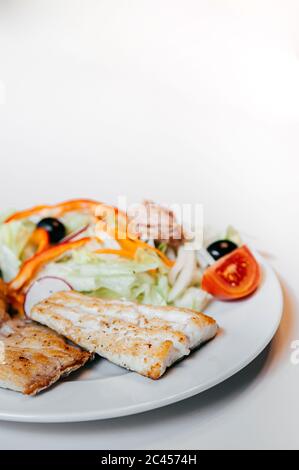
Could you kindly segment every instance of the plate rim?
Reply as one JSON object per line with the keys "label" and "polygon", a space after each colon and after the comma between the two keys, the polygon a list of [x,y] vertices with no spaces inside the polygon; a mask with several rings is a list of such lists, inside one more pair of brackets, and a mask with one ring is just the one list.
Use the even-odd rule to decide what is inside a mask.
{"label": "plate rim", "polygon": [[275,271],[265,258],[259,255],[262,263],[272,275],[272,279],[276,284],[275,288],[277,297],[279,304],[277,307],[277,318],[271,330],[265,339],[255,351],[244,360],[240,360],[237,364],[230,368],[225,370],[225,373],[218,375],[213,381],[212,379],[203,385],[194,386],[188,389],[163,398],[157,398],[152,401],[147,401],[143,403],[131,404],[127,406],[115,407],[107,413],[103,409],[91,411],[77,411],[63,415],[62,413],[35,415],[37,414],[23,414],[0,411],[0,421],[20,422],[29,423],[58,423],[87,422],[107,419],[111,419],[119,417],[130,416],[157,409],[185,400],[208,390],[220,384],[236,374],[246,367],[258,357],[271,341],[275,335],[278,329],[283,315],[284,301],[282,287],[278,277]]}

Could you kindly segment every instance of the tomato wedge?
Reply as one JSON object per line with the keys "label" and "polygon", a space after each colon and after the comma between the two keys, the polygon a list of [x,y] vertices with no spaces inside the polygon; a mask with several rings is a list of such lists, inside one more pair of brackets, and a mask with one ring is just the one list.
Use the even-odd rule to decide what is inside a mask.
{"label": "tomato wedge", "polygon": [[260,284],[261,278],[261,272],[260,267],[250,250],[244,245],[231,253],[223,257],[205,271],[202,281],[202,289],[206,291],[215,297],[222,300],[231,300],[240,299],[248,296],[254,292]]}

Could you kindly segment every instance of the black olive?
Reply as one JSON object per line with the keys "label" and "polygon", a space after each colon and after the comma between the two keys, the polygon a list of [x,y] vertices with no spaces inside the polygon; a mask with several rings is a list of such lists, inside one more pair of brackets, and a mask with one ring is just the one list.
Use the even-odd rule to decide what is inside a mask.
{"label": "black olive", "polygon": [[210,244],[207,248],[207,250],[212,257],[216,260],[217,260],[233,251],[238,247],[236,244],[229,240],[220,240]]}
{"label": "black olive", "polygon": [[50,240],[51,243],[53,244],[57,243],[63,239],[66,235],[66,229],[62,222],[57,219],[49,217],[41,220],[37,225],[38,228],[42,228],[46,230],[48,233]]}

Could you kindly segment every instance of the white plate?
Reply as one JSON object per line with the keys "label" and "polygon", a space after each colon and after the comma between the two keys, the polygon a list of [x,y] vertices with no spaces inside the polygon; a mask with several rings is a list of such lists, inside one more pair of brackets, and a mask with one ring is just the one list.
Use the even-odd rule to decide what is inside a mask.
{"label": "white plate", "polygon": [[171,369],[161,380],[154,381],[129,372],[100,359],[83,370],[36,397],[26,397],[12,391],[0,390],[0,419],[13,421],[36,422],[68,422],[94,420],[123,416],[147,411],[179,401],[199,393],[223,381],[242,369],[255,358],[268,344],[277,330],[282,315],[283,303],[280,285],[273,271],[264,260],[260,260],[263,267],[263,283],[255,295],[245,300],[231,303],[215,302],[205,311],[218,321],[220,328],[218,336]]}

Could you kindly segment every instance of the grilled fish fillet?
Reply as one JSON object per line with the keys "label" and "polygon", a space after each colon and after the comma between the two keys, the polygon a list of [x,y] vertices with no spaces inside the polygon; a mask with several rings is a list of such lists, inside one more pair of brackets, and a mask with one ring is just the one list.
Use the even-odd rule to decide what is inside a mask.
{"label": "grilled fish fillet", "polygon": [[217,323],[211,318],[193,310],[170,307],[158,307],[142,305],[130,302],[105,300],[89,297],[73,292],[61,292],[54,294],[34,307],[31,311],[31,318],[53,329],[89,351],[94,352],[118,365],[154,379],[160,378],[169,366],[181,358],[188,355],[191,349],[195,348],[215,336],[217,332]]}
{"label": "grilled fish fillet", "polygon": [[11,319],[3,322],[0,326],[0,387],[18,391],[28,395],[34,395],[53,384],[61,377],[68,374],[84,365],[89,359],[91,355],[87,351],[82,351],[75,347],[68,344],[63,338],[53,331],[43,326],[29,320]]}

